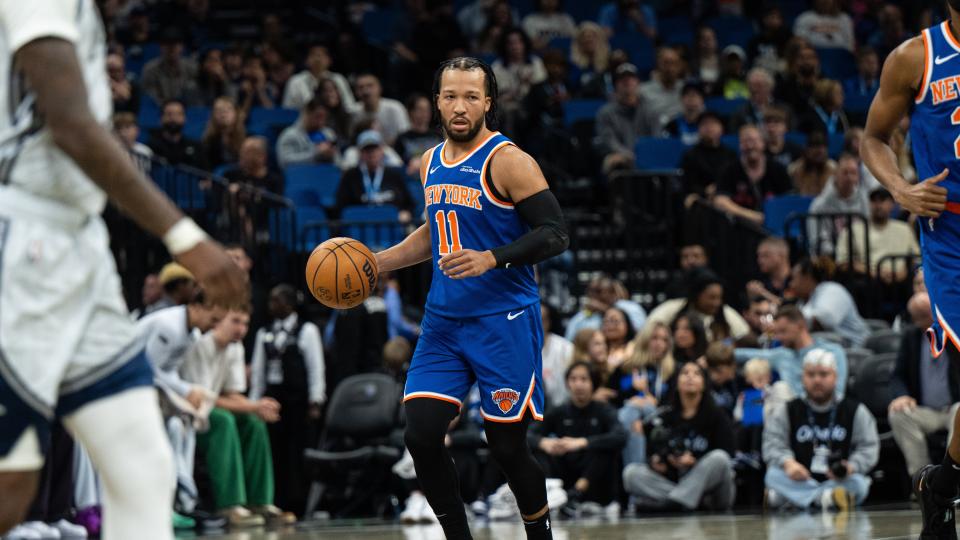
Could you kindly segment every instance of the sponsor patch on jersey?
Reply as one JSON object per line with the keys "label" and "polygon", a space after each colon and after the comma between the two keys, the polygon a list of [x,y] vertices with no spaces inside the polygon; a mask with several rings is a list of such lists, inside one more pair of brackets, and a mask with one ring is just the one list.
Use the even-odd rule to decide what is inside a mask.
{"label": "sponsor patch on jersey", "polygon": [[506,388],[502,388],[491,392],[492,399],[498,406],[502,413],[506,414],[513,408],[520,399],[520,393],[514,389]]}
{"label": "sponsor patch on jersey", "polygon": [[472,174],[481,174],[481,171],[474,168],[468,165],[463,165],[459,170],[459,172],[464,172]]}

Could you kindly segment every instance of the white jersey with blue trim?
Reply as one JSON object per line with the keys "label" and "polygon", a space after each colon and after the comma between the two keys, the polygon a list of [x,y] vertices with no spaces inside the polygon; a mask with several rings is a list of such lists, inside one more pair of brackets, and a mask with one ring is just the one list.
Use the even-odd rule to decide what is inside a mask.
{"label": "white jersey with blue trim", "polygon": [[1,0],[0,5],[0,118],[0,185],[8,185],[41,197],[74,207],[88,214],[99,214],[105,206],[106,196],[55,143],[41,116],[35,109],[35,96],[28,86],[20,69],[14,65],[15,54],[23,46],[37,39],[54,38],[66,40],[74,45],[86,88],[90,110],[98,122],[108,127],[112,113],[112,99],[106,73],[106,47],[105,32],[94,0]]}

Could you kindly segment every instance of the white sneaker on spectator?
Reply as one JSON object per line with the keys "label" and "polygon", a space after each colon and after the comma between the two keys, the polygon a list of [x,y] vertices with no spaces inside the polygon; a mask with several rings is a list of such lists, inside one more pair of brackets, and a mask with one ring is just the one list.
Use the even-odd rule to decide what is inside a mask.
{"label": "white sneaker on spectator", "polygon": [[430,524],[439,524],[439,521],[435,513],[426,498],[421,494],[423,500],[418,521],[419,523]]}
{"label": "white sneaker on spectator", "polygon": [[621,507],[619,501],[614,501],[604,507],[604,512],[605,516],[609,519],[617,519],[620,517]]}
{"label": "white sneaker on spectator", "polygon": [[39,532],[31,528],[27,527],[27,524],[20,524],[15,527],[4,536],[2,540],[40,540],[44,538]]}
{"label": "white sneaker on spectator", "polygon": [[519,511],[516,505],[516,500],[514,495],[510,489],[508,484],[503,484],[497,490],[489,499],[489,506],[488,517],[491,521],[506,520],[519,515]]}
{"label": "white sneaker on spectator", "polygon": [[47,540],[59,540],[61,537],[60,533],[57,529],[52,527],[41,521],[30,521],[21,525],[27,530],[32,531],[39,535],[38,537]]}
{"label": "white sneaker on spectator", "polygon": [[579,516],[585,518],[590,518],[604,515],[604,507],[598,503],[591,501],[586,501],[581,503],[579,509]]}
{"label": "white sneaker on spectator", "polygon": [[60,538],[67,539],[82,538],[84,539],[88,537],[86,529],[82,526],[73,523],[65,519],[62,519],[48,525],[60,532]]}
{"label": "white sneaker on spectator", "polygon": [[405,508],[400,514],[400,519],[402,523],[409,524],[419,523],[424,511],[423,507],[428,506],[427,500],[420,491],[414,491],[405,502]]}
{"label": "white sneaker on spectator", "polygon": [[768,488],[765,491],[764,504],[764,508],[768,510],[772,510],[780,508],[784,504],[785,500],[779,493],[772,489]]}
{"label": "white sneaker on spectator", "polygon": [[568,498],[567,492],[562,488],[562,481],[558,484],[551,484],[551,479],[547,479],[547,488],[546,493],[547,497],[548,507],[552,509],[558,509],[568,502]]}
{"label": "white sneaker on spectator", "polygon": [[470,504],[470,509],[474,516],[478,517],[487,515],[489,508],[487,502],[482,499],[478,499]]}

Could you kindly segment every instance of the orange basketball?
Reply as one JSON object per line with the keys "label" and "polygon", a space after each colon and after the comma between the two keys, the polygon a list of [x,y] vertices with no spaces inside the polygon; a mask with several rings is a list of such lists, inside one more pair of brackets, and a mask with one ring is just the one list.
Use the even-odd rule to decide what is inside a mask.
{"label": "orange basketball", "polygon": [[314,249],[307,261],[305,275],[307,284],[314,297],[325,306],[337,309],[348,309],[359,305],[372,293],[376,286],[379,272],[375,256],[364,244],[354,239],[343,237],[328,239]]}

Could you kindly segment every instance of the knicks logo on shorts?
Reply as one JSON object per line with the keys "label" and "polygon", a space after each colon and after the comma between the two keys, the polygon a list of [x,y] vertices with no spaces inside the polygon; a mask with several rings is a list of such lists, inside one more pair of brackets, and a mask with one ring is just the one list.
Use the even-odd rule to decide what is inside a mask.
{"label": "knicks logo on shorts", "polygon": [[520,393],[515,390],[507,388],[503,388],[491,392],[492,399],[498,406],[502,413],[506,414],[513,408],[520,399]]}

